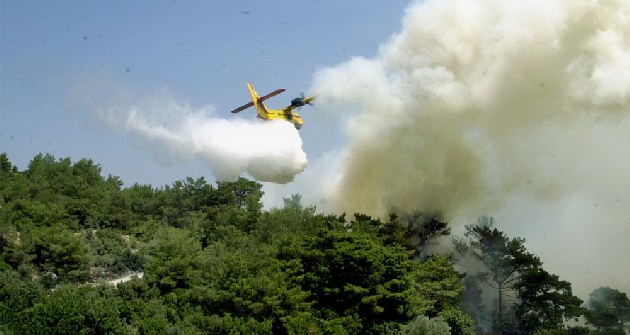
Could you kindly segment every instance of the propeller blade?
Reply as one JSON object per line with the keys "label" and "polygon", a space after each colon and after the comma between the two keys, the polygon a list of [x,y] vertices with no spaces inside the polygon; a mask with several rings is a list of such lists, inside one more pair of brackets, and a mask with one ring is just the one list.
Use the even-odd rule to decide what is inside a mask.
{"label": "propeller blade", "polygon": [[306,104],[311,105],[309,106],[314,106],[313,100],[316,98],[314,96],[310,96],[306,98],[303,98],[302,101]]}
{"label": "propeller blade", "polygon": [[246,104],[235,109],[230,112],[232,113],[238,113],[250,107],[254,106],[254,103],[252,102],[250,102]]}

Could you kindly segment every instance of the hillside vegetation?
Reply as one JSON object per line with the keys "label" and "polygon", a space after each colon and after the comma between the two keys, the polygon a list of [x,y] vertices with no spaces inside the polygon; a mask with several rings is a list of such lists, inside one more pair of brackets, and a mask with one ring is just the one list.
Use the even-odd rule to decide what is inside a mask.
{"label": "hillside vegetation", "polygon": [[[23,172],[14,167],[5,153],[0,158],[0,334],[411,334],[474,334],[477,322],[483,322],[478,307],[469,303],[480,298],[484,285],[494,283],[517,298],[503,307],[493,329],[521,329],[522,334],[558,330],[552,334],[569,333],[563,321],[583,314],[580,300],[571,294],[570,284],[544,271],[540,259],[524,250],[523,239],[511,239],[485,222],[469,228],[468,238],[457,241],[458,258],[472,257],[484,268],[501,267],[500,276],[466,275],[455,269],[453,254],[431,254],[427,246],[436,238],[450,234],[447,224],[437,216],[420,213],[392,214],[387,222],[357,213],[351,217],[317,213],[314,207],[302,205],[298,194],[285,199],[284,207],[263,211],[261,184],[242,178],[232,182],[209,183],[203,178],[188,178],[163,187],[136,184],[126,188],[117,176],[102,177],[100,166],[87,158],[73,163],[69,158],[57,159],[50,155],[37,155]],[[507,248],[488,249],[489,241],[503,243]],[[113,285],[109,281],[126,276],[132,279]]]}

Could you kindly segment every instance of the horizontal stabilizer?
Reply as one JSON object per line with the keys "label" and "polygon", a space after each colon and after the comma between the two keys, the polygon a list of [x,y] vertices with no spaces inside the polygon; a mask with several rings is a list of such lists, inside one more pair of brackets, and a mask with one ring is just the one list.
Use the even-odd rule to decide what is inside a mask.
{"label": "horizontal stabilizer", "polygon": [[272,97],[277,95],[285,91],[285,89],[278,89],[266,95],[259,98],[258,101],[261,102]]}
{"label": "horizontal stabilizer", "polygon": [[250,102],[246,104],[235,109],[230,112],[233,113],[238,113],[244,110],[253,106],[254,106],[254,103],[252,102]]}
{"label": "horizontal stabilizer", "polygon": [[[285,89],[278,89],[266,95],[257,98],[257,102],[260,103],[267,99],[268,99],[281,93],[285,91]],[[231,113],[238,113],[242,111],[255,105],[254,101],[252,101],[231,111]],[[252,91],[253,97],[255,97],[256,93]],[[250,89],[253,90],[253,88]]]}

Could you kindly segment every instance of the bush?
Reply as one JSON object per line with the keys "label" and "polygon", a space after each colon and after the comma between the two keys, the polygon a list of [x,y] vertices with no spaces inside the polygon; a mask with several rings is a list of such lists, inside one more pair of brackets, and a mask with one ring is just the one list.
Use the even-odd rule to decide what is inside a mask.
{"label": "bush", "polygon": [[446,321],[445,321],[440,317],[434,318],[430,318],[426,316],[419,316],[410,323],[403,326],[401,330],[401,334],[406,335],[446,335],[451,334],[451,329]]}

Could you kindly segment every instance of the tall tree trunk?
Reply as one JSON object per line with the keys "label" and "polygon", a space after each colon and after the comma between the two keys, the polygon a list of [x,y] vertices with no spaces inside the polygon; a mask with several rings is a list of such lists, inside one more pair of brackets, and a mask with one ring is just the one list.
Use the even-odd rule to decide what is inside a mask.
{"label": "tall tree trunk", "polygon": [[499,283],[498,286],[498,324],[500,328],[501,332],[503,329],[503,287],[502,283]]}

